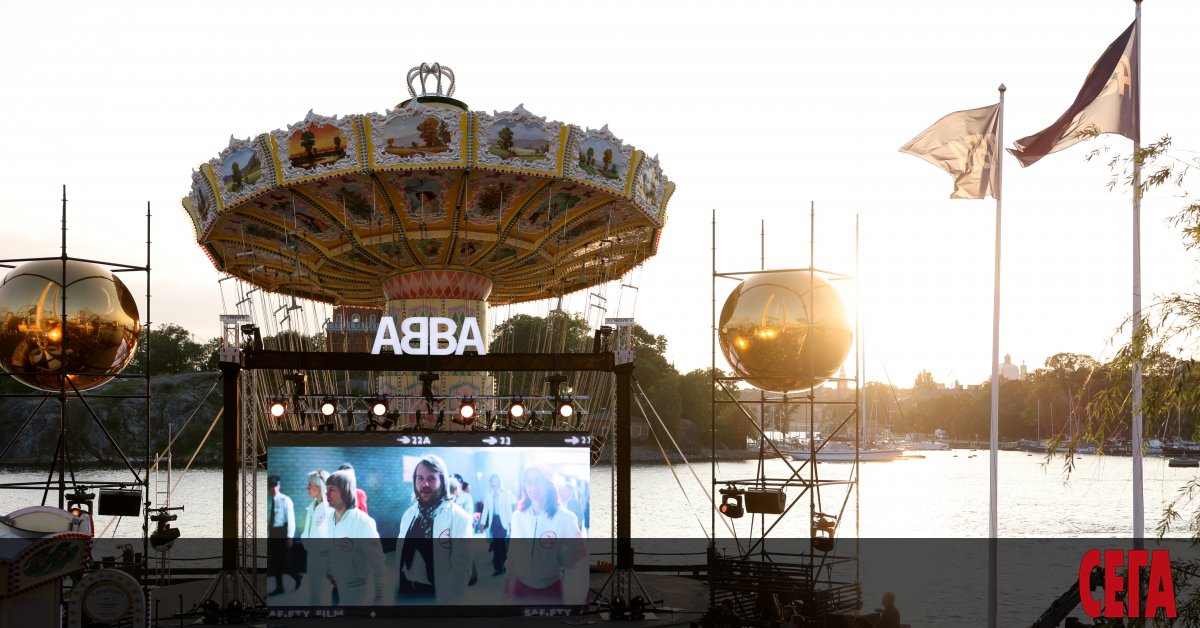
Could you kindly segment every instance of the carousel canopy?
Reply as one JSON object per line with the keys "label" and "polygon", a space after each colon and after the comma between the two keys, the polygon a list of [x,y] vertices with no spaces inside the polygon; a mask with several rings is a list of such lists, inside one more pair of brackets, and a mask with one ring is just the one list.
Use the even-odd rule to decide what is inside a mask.
{"label": "carousel canopy", "polygon": [[[383,113],[330,117],[312,113],[288,127],[243,140],[233,138],[227,148],[194,172],[191,193],[182,202],[194,224],[197,240],[218,269],[269,291],[338,304],[379,306],[385,298],[382,285],[402,281],[406,273],[431,270],[466,271],[491,281],[488,303],[505,304],[558,296],[617,278],[655,253],[673,185],[664,176],[658,160],[621,141],[606,128],[590,130],[537,116],[519,106],[508,112],[474,112],[453,98],[453,74],[445,67],[423,65],[409,72],[410,99]],[[437,91],[425,90],[425,83],[437,78]],[[450,90],[442,92],[443,79],[449,79]]]}

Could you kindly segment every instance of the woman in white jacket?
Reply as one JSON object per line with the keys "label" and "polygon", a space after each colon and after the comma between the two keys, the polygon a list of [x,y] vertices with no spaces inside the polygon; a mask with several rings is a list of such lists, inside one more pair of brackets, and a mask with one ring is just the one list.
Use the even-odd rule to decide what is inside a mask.
{"label": "woman in white jacket", "polygon": [[375,521],[364,512],[356,508],[356,489],[353,471],[339,470],[328,477],[326,496],[334,512],[328,571],[339,593],[339,604],[343,606],[358,606],[377,605],[383,603],[383,594],[390,589],[387,580],[384,558]]}
{"label": "woman in white jacket", "polygon": [[334,513],[325,496],[328,474],[322,470],[317,470],[308,474],[307,490],[311,500],[306,509],[305,521],[301,534],[307,557],[307,563],[304,570],[309,581],[309,601],[310,605],[327,606],[331,604],[331,584],[329,580],[328,568],[330,545],[328,540],[332,537]]}
{"label": "woman in white jacket", "polygon": [[586,567],[586,561],[580,561],[586,554],[577,516],[559,503],[553,472],[545,465],[530,465],[523,472],[523,497],[512,517],[511,542],[508,563],[510,567],[505,586],[506,592],[513,601],[548,604],[579,604],[585,601],[581,594],[587,587],[564,587],[564,580],[573,578],[567,575],[580,566]]}

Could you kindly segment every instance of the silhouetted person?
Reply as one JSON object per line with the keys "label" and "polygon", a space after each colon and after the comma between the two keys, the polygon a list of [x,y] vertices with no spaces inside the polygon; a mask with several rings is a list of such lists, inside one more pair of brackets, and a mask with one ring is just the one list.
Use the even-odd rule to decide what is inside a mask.
{"label": "silhouetted person", "polygon": [[895,595],[891,592],[887,592],[883,594],[881,602],[884,606],[876,611],[880,613],[880,618],[875,628],[900,628],[900,613],[898,609],[895,605]]}

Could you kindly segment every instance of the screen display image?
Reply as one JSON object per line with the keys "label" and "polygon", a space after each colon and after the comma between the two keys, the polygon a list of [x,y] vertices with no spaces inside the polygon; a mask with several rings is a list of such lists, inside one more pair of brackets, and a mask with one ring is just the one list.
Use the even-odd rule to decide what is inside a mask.
{"label": "screen display image", "polygon": [[267,601],[274,615],[351,615],[363,613],[411,615],[523,614],[536,609],[582,610],[587,602],[589,578],[586,542],[590,523],[590,441],[588,434],[566,432],[516,433],[488,432],[401,433],[276,432],[268,439],[267,548]]}

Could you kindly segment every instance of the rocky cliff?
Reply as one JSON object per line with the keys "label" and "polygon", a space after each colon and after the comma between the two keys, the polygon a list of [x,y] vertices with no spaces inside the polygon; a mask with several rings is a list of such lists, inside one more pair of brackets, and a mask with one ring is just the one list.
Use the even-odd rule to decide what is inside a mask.
{"label": "rocky cliff", "polygon": [[[176,460],[190,458],[219,412],[222,401],[219,372],[177,374],[152,378],[150,410],[148,417],[144,379],[119,379],[87,392],[83,401],[69,394],[64,408],[56,395],[40,394],[13,381],[4,381],[0,393],[0,448],[11,445],[0,459],[0,465],[49,465],[54,458],[59,436],[60,414],[65,428],[65,439],[72,463],[123,465],[120,454],[105,435],[106,430],[135,467],[142,467],[146,449],[146,430],[148,422],[151,436],[151,454],[166,451],[168,426],[177,437],[172,449]],[[221,431],[219,425],[209,437],[196,461],[198,465],[220,463]]]}

